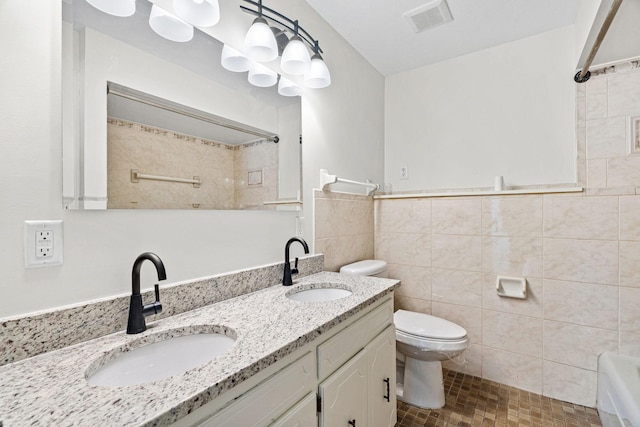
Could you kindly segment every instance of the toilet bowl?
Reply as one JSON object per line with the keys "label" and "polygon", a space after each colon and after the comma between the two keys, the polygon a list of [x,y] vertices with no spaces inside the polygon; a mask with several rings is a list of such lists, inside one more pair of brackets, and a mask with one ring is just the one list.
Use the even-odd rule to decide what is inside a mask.
{"label": "toilet bowl", "polygon": [[[408,404],[422,408],[435,409],[443,407],[445,403],[443,378],[441,362],[455,357],[465,351],[469,343],[466,330],[457,324],[435,316],[404,310],[398,310],[394,315],[394,323],[396,327],[397,369],[397,397]],[[340,269],[341,273],[383,277],[387,277],[386,271],[387,267],[386,262],[378,260],[366,260],[344,266]]]}
{"label": "toilet bowl", "polygon": [[436,409],[444,407],[445,401],[441,361],[453,359],[467,349],[469,341],[465,329],[454,323],[435,316],[403,310],[398,310],[394,315],[394,321],[396,328],[396,347],[398,352],[405,357],[404,364],[402,389],[398,393],[398,398],[409,404],[422,408]]}

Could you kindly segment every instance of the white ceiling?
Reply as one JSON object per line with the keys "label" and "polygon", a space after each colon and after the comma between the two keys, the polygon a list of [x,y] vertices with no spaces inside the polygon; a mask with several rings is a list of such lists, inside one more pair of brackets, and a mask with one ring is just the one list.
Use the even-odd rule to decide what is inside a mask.
{"label": "white ceiling", "polygon": [[319,14],[383,75],[388,76],[411,69],[439,62],[569,25],[573,23],[577,12],[577,0],[447,0],[454,20],[417,34],[416,35],[402,14],[435,0],[306,0]]}

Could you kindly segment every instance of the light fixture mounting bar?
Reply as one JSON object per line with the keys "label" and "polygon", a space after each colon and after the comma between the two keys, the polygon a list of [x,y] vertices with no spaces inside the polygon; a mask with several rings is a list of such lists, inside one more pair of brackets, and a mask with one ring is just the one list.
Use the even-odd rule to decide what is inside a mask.
{"label": "light fixture mounting bar", "polygon": [[[297,20],[293,20],[270,8],[263,5],[261,0],[257,2],[253,0],[242,0],[258,8],[254,10],[248,7],[240,5],[242,11],[270,20],[288,29],[291,33],[296,34],[308,44],[315,53],[324,53],[319,46],[319,42],[315,39],[305,30],[299,25]],[[275,17],[264,13],[266,11],[276,16]],[[280,21],[282,20],[288,21],[287,23]]]}

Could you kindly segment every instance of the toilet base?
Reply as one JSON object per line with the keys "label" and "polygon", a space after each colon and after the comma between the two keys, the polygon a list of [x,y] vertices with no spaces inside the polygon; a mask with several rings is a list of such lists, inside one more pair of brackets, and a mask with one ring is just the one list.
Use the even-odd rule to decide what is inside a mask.
{"label": "toilet base", "polygon": [[402,401],[413,406],[426,409],[438,409],[444,407],[445,403],[444,388],[442,370],[442,366],[440,361],[422,361],[406,356],[405,361]]}

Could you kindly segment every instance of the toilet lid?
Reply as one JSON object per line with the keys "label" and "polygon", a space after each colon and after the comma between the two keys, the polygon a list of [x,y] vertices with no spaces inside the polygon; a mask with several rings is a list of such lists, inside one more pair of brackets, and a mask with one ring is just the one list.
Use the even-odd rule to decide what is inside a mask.
{"label": "toilet lid", "polygon": [[394,323],[397,330],[409,334],[426,338],[443,339],[459,339],[464,338],[467,334],[466,330],[458,325],[445,319],[421,313],[403,310],[399,310],[394,313]]}

